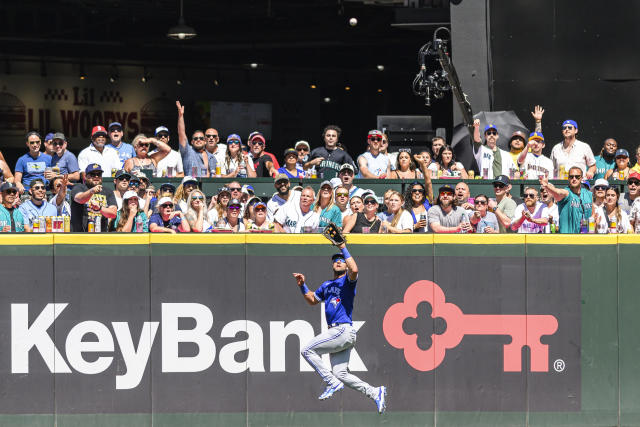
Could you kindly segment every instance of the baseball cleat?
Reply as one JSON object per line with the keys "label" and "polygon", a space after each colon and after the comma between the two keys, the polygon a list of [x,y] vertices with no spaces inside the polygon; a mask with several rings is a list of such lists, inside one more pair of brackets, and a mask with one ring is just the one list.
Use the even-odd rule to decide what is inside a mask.
{"label": "baseball cleat", "polygon": [[328,385],[324,391],[319,397],[318,399],[320,400],[324,400],[328,399],[334,395],[334,393],[338,392],[344,388],[344,384],[341,382],[335,385]]}
{"label": "baseball cleat", "polygon": [[377,406],[378,412],[379,414],[383,414],[385,412],[386,408],[386,397],[387,391],[385,386],[380,386],[378,390],[378,394],[377,396],[374,400]]}

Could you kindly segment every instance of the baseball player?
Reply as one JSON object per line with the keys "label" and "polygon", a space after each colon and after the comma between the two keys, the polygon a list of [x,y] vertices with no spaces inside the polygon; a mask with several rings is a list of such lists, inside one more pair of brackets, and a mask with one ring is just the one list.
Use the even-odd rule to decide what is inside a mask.
{"label": "baseball player", "polygon": [[[358,269],[355,261],[348,251],[344,242],[339,246],[341,253],[332,256],[333,279],[326,281],[314,292],[307,287],[304,274],[292,273],[306,301],[312,306],[324,301],[326,318],[329,329],[315,337],[305,346],[301,353],[327,384],[326,389],[319,397],[320,401],[327,399],[337,392],[343,389],[345,384],[355,390],[359,391],[375,401],[379,414],[385,413],[386,405],[386,386],[373,387],[349,372],[348,367],[350,352],[356,341],[356,331],[352,324],[353,303],[356,292]],[[332,369],[328,369],[321,360],[321,355],[329,352]]]}

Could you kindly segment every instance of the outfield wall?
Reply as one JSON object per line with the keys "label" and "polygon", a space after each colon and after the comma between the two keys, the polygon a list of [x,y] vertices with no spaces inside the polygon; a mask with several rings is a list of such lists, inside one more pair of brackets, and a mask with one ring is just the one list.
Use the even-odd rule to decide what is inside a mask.
{"label": "outfield wall", "polygon": [[325,328],[320,306],[309,307],[302,298],[290,273],[303,272],[312,290],[331,276],[329,256],[335,251],[321,235],[212,235],[60,234],[56,235],[0,235],[0,343],[0,426],[96,426],[373,425],[485,425],[576,425],[585,426],[640,425],[640,343],[637,307],[640,295],[637,277],[640,237],[629,235],[612,236],[514,235],[457,235],[349,236],[350,249],[360,268],[354,314],[358,340],[349,365],[352,372],[374,385],[385,384],[389,389],[388,413],[379,417],[372,401],[350,389],[323,403],[316,400],[323,388],[319,378],[299,355],[300,345]]}

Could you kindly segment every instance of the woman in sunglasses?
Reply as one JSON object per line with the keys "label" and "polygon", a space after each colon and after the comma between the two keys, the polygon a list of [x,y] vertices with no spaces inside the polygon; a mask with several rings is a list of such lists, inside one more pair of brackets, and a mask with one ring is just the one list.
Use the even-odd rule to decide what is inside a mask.
{"label": "woman in sunglasses", "polygon": [[216,228],[223,230],[230,230],[233,232],[241,232],[245,231],[245,227],[240,215],[241,209],[242,208],[240,200],[236,199],[232,199],[227,206],[226,217],[219,219]]}
{"label": "woman in sunglasses", "polygon": [[190,192],[188,199],[188,208],[185,215],[192,232],[205,232],[211,230],[211,225],[208,221],[208,213],[206,205],[206,198],[203,192],[198,189],[195,189]]}
{"label": "woman in sunglasses", "polygon": [[345,219],[344,232],[349,233],[379,233],[380,231],[381,220],[377,217],[378,203],[376,196],[370,193],[365,193],[363,200],[363,209],[361,212],[357,212]]}
{"label": "woman in sunglasses", "polygon": [[123,196],[123,201],[122,208],[117,213],[115,220],[111,223],[111,227],[117,232],[149,232],[148,219],[144,211],[140,209],[138,195],[133,191],[128,190]]}
{"label": "woman in sunglasses", "polygon": [[342,218],[344,224],[346,217],[352,214],[349,204],[349,190],[341,185],[335,188],[335,205],[340,209]]}
{"label": "woman in sunglasses", "polygon": [[624,149],[617,149],[615,155],[615,168],[607,171],[605,175],[605,179],[611,178],[617,180],[627,180],[631,171],[628,151]]}
{"label": "woman in sunglasses", "polygon": [[275,227],[274,223],[267,220],[267,206],[264,202],[260,201],[253,205],[254,218],[248,222],[250,223],[247,228],[250,231],[268,231],[273,232]]}
{"label": "woman in sunglasses", "polygon": [[[156,138],[148,138],[143,134],[139,134],[133,139],[132,143],[136,156],[126,160],[124,164],[124,170],[132,174],[136,174],[139,171],[148,170],[152,171],[153,176],[158,176],[158,162],[165,158],[171,151],[170,146]],[[155,145],[158,149],[154,153],[149,154],[151,144]]]}
{"label": "woman in sunglasses", "polygon": [[227,150],[225,156],[225,160],[221,166],[221,175],[225,178],[234,178],[238,176],[241,166],[245,165],[247,177],[252,178],[256,177],[256,174],[253,163],[248,157],[248,151],[244,152],[241,147],[242,143],[239,135],[235,134],[230,134],[227,139]]}
{"label": "woman in sunglasses", "polygon": [[208,210],[207,219],[209,223],[213,225],[217,224],[220,219],[225,217],[227,209],[228,204],[231,199],[231,195],[229,191],[226,187],[222,187],[218,192],[217,196],[212,197],[212,200]]}
{"label": "woman in sunglasses", "polygon": [[408,188],[405,197],[405,209],[411,215],[413,222],[413,232],[427,232],[427,212],[431,206],[429,201],[426,196],[426,190],[424,184],[417,182],[413,182]]}
{"label": "woman in sunglasses", "polygon": [[324,228],[332,222],[339,227],[342,227],[342,213],[338,206],[335,205],[333,189],[331,183],[328,181],[324,181],[321,185],[320,190],[317,195],[313,209],[313,211],[319,214],[320,218],[318,226],[320,228]]}
{"label": "woman in sunglasses", "polygon": [[441,176],[446,177],[459,177],[463,179],[468,179],[468,175],[462,163],[456,161],[456,157],[450,145],[445,145],[440,150],[435,162],[430,165],[429,169],[436,172],[441,171]]}

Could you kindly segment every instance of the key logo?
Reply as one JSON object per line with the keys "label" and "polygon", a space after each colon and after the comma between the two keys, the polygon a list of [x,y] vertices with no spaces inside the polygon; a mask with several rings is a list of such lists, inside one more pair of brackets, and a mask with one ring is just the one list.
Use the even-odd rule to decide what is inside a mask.
{"label": "key logo", "polygon": [[[466,314],[455,304],[446,302],[444,291],[435,283],[427,280],[421,280],[410,285],[405,292],[404,301],[392,305],[386,312],[383,322],[383,332],[386,339],[393,347],[403,350],[405,359],[410,366],[419,371],[431,371],[438,367],[444,360],[446,352],[458,346],[465,335],[507,335],[511,337],[511,341],[503,346],[503,371],[508,372],[522,372],[522,349],[527,345],[531,351],[531,372],[549,372],[549,346],[541,342],[541,337],[554,334],[558,328],[558,320],[552,315],[519,315],[515,314],[485,315]],[[431,334],[431,346],[425,350],[419,348],[417,334],[408,334],[404,331],[403,322],[409,318],[417,318],[417,306],[424,301],[432,306],[431,318],[442,318],[447,322],[444,334]]]}

